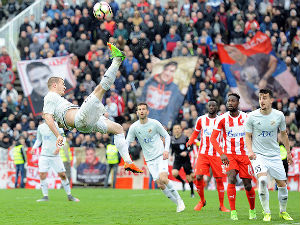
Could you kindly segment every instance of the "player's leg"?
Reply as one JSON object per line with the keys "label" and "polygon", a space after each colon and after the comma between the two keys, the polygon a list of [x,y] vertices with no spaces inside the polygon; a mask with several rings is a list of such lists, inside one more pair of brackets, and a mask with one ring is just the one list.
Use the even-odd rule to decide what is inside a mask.
{"label": "player's leg", "polygon": [[195,168],[195,174],[196,178],[194,181],[195,187],[196,185],[197,193],[199,194],[200,200],[196,206],[195,205],[194,210],[199,211],[206,205],[206,201],[204,195],[204,178],[203,180],[204,175],[210,176],[209,167],[209,161],[207,156],[203,154],[199,154],[197,160]]}
{"label": "player's leg", "polygon": [[118,71],[120,66],[125,58],[125,55],[120,50],[110,43],[108,43],[108,46],[111,51],[112,56],[113,60],[112,63],[108,69],[105,73],[100,83],[95,89],[93,92],[94,95],[100,100],[102,100],[103,96],[106,91],[110,89],[115,80],[117,71]]}
{"label": "player's leg", "polygon": [[263,212],[264,216],[263,221],[271,221],[271,213],[269,205],[269,199],[268,180],[267,176],[268,168],[266,164],[266,163],[261,155],[257,154],[256,158],[255,160],[251,160],[252,168],[253,166],[253,171],[258,181],[258,193],[261,205],[263,209]]}
{"label": "player's leg", "polygon": [[194,175],[192,167],[190,160],[190,158],[188,157],[183,164],[183,167],[186,174],[186,178],[189,184],[191,192],[191,196],[193,199],[194,195],[194,185],[193,183]]}
{"label": "player's leg", "polygon": [[230,210],[225,207],[224,204],[224,196],[225,192],[224,189],[223,178],[226,177],[226,172],[225,165],[223,165],[223,164],[220,157],[214,156],[209,156],[210,168],[211,166],[212,173],[216,181],[216,187],[218,192],[219,202],[219,210],[225,212],[229,212]]}
{"label": "player's leg", "polygon": [[59,156],[56,157],[51,157],[51,159],[49,159],[49,166],[53,168],[53,169],[58,175],[61,179],[61,182],[64,189],[68,197],[69,202],[70,201],[74,201],[77,202],[80,200],[72,196],[71,191],[70,184],[65,172],[66,171],[62,160]]}
{"label": "player's leg", "polygon": [[284,167],[281,159],[278,156],[278,158],[266,160],[270,167],[269,172],[270,176],[274,177],[277,184],[278,190],[278,197],[280,209],[280,213],[279,214],[280,218],[284,219],[285,220],[293,220],[286,211],[288,198],[288,191],[286,181],[287,179]]}
{"label": "player's leg", "polygon": [[129,147],[127,142],[125,139],[124,131],[123,127],[119,124],[114,122],[107,119],[105,119],[104,122],[106,124],[108,133],[114,134],[114,143],[116,146],[119,152],[125,163],[124,168],[125,166],[125,170],[127,170],[131,171],[135,173],[142,173],[143,171],[136,166],[132,161],[129,154],[128,147]]}
{"label": "player's leg", "polygon": [[243,183],[245,188],[246,194],[249,204],[250,207],[249,212],[249,220],[256,219],[255,202],[255,196],[256,196],[254,188],[253,188],[251,183],[253,174],[253,169],[250,161],[247,155],[243,156],[239,156],[237,157],[239,168],[239,173],[240,177],[243,181]]}
{"label": "player's leg", "polygon": [[43,201],[47,201],[49,200],[48,197],[48,184],[46,179],[47,177],[47,172],[40,172],[40,183],[43,196],[43,198],[36,201],[39,202]]}
{"label": "player's leg", "polygon": [[40,156],[38,163],[39,170],[40,182],[42,192],[43,196],[43,198],[36,201],[40,202],[44,201],[48,201],[48,184],[46,179],[47,177],[47,173],[49,169],[49,163],[48,158],[50,157]]}
{"label": "player's leg", "polygon": [[182,188],[184,192],[185,190],[185,182],[179,174],[179,171],[182,166],[182,162],[181,164],[180,160],[176,159],[176,156],[174,162],[173,166],[172,175],[178,180],[182,183]]}
{"label": "player's leg", "polygon": [[235,205],[236,199],[236,186],[237,178],[236,180],[237,171],[234,169],[227,171],[228,184],[227,191],[228,199],[231,211],[235,211],[236,209]]}

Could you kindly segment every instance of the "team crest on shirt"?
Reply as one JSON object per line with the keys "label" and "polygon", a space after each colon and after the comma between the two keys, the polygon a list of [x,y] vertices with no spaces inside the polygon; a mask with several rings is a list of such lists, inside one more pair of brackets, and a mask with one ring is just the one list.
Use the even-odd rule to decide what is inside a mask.
{"label": "team crest on shirt", "polygon": [[152,129],[149,129],[148,132],[151,133],[152,131]]}
{"label": "team crest on shirt", "polygon": [[244,119],[240,119],[240,123],[243,124],[244,124]]}
{"label": "team crest on shirt", "polygon": [[273,121],[272,119],[271,124],[273,127],[276,123],[276,121],[274,120]]}

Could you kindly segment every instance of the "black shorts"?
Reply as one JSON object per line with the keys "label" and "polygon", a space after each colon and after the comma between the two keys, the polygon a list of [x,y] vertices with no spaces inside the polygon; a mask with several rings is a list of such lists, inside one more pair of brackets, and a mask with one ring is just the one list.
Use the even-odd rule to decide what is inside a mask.
{"label": "black shorts", "polygon": [[175,157],[175,160],[173,165],[173,169],[180,170],[182,166],[183,167],[186,174],[187,175],[191,175],[189,174],[193,173],[192,167],[191,165],[190,158],[188,157],[179,159]]}

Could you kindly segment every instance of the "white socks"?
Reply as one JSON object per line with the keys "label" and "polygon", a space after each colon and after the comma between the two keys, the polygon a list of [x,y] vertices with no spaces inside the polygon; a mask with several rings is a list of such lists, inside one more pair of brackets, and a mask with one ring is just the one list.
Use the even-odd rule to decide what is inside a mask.
{"label": "white socks", "polygon": [[65,180],[61,180],[62,186],[63,186],[65,191],[68,196],[69,194],[70,196],[71,192],[69,181],[67,177]]}
{"label": "white socks", "polygon": [[100,84],[105,91],[109,90],[111,86],[114,82],[116,77],[116,74],[122,62],[122,59],[119,57],[115,57],[117,58],[114,58],[111,65],[105,73],[104,76],[101,81]]}
{"label": "white socks", "polygon": [[288,193],[287,186],[283,187],[278,187],[278,197],[280,209],[280,212],[286,212],[287,203],[288,199]]}
{"label": "white socks", "polygon": [[47,196],[48,198],[48,184],[46,179],[42,180],[40,180],[40,183],[42,191],[43,196]]}
{"label": "white socks", "polygon": [[270,213],[269,202],[269,193],[267,185],[267,176],[262,176],[258,178],[259,185],[258,192],[260,201],[262,206],[265,213]]}
{"label": "white socks", "polygon": [[125,135],[122,133],[123,134],[118,134],[114,135],[114,143],[118,150],[125,163],[127,163],[131,164],[132,162],[132,161],[129,154],[128,148],[128,144],[125,139]]}
{"label": "white socks", "polygon": [[162,190],[165,195],[172,201],[176,204],[177,204],[177,200],[167,187],[165,185],[165,189],[163,190]]}
{"label": "white socks", "polygon": [[181,198],[177,191],[175,190],[173,185],[171,181],[170,180],[166,186],[166,188],[168,188],[170,192],[174,197],[176,200],[177,201],[181,199]]}

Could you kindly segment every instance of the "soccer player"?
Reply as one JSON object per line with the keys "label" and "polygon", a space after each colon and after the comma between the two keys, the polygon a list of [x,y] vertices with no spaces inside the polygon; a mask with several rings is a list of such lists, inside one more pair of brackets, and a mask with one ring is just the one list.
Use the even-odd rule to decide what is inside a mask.
{"label": "soccer player", "polygon": [[223,165],[219,154],[216,150],[211,144],[210,139],[217,116],[218,108],[218,104],[215,99],[210,99],[207,104],[208,114],[199,117],[196,122],[195,128],[190,138],[186,144],[189,148],[192,145],[201,131],[200,143],[200,147],[196,164],[195,169],[195,176],[196,174],[195,184],[201,201],[194,207],[194,210],[199,211],[206,205],[206,201],[204,195],[204,185],[203,176],[205,175],[210,176],[210,170],[209,172],[210,167],[216,180],[218,194],[219,196],[219,201],[220,205],[219,210],[225,212],[230,212],[224,205],[224,187],[222,178],[226,176],[225,165]]}
{"label": "soccer player", "polygon": [[[42,124],[38,126],[37,133],[37,138],[31,150],[34,151],[42,144],[41,153],[38,164],[40,176],[40,180],[43,198],[36,201],[40,202],[43,201],[48,201],[48,184],[46,179],[49,168],[52,167],[56,173],[57,173],[61,179],[62,186],[63,186],[68,197],[68,200],[78,202],[79,200],[71,195],[71,191],[69,181],[66,176],[65,169],[63,162],[59,155],[59,148],[56,147],[56,137],[50,129],[46,123],[42,123]],[[63,128],[58,128],[58,126],[55,122],[55,125],[60,135],[64,134]]]}
{"label": "soccer player", "polygon": [[[145,160],[149,169],[150,173],[160,189],[162,190],[165,195],[177,205],[177,212],[184,211],[185,207],[184,203],[177,191],[174,188],[173,184],[168,178],[168,161],[170,142],[170,136],[164,128],[161,123],[154,119],[148,118],[149,113],[149,109],[147,103],[139,103],[137,107],[137,113],[139,120],[134,123],[130,126],[126,140],[129,143],[133,142],[137,138],[142,148]],[[161,138],[162,136],[165,140],[165,146]]]}
{"label": "soccer player", "polygon": [[177,179],[182,182],[183,188],[184,191],[185,189],[185,182],[179,174],[179,170],[183,167],[186,174],[186,178],[189,183],[191,190],[191,195],[192,199],[194,197],[194,193],[193,180],[194,174],[192,169],[191,162],[189,155],[190,150],[186,147],[186,143],[188,139],[185,135],[182,134],[182,129],[181,125],[177,124],[176,123],[173,127],[173,135],[171,138],[171,144],[172,154],[175,154],[175,158],[173,166],[172,175]]}
{"label": "soccer player", "polygon": [[[236,197],[236,177],[238,173],[243,182],[250,207],[249,212],[249,220],[256,219],[255,202],[255,192],[251,184],[252,174],[252,166],[247,154],[247,150],[245,142],[245,126],[244,124],[247,118],[247,114],[238,110],[240,96],[235,93],[228,94],[227,107],[229,111],[217,118],[211,137],[211,143],[220,155],[222,162],[226,166],[228,181],[227,193],[231,211],[231,220],[238,220],[237,212],[235,207]],[[223,153],[220,143],[224,142]],[[218,137],[221,133],[221,138]]]}
{"label": "soccer player", "polygon": [[292,164],[292,159],[288,137],[286,130],[286,126],[284,114],[282,112],[272,108],[273,94],[271,90],[267,89],[261,89],[259,92],[259,102],[260,108],[250,113],[246,125],[246,145],[248,149],[249,155],[254,171],[255,175],[258,179],[259,187],[258,192],[260,201],[264,211],[264,216],[263,221],[271,221],[271,214],[269,206],[269,194],[267,184],[267,174],[274,178],[278,187],[278,197],[280,208],[279,216],[285,220],[293,220],[286,211],[288,196],[288,192],[286,182],[287,178],[280,154],[280,148],[277,139],[277,133],[279,128],[282,141],[287,151],[287,159],[289,164]]}
{"label": "soccer player", "polygon": [[87,97],[81,107],[73,104],[66,100],[63,96],[66,88],[64,82],[64,80],[58,77],[51,77],[48,81],[48,86],[49,92],[44,98],[44,104],[43,113],[46,123],[57,138],[56,143],[59,148],[62,145],[63,139],[55,125],[54,121],[58,121],[59,125],[71,130],[74,128],[83,133],[91,133],[95,132],[106,133],[110,133],[114,134],[114,142],[121,155],[125,162],[124,169],[137,173],[142,173],[143,171],[138,168],[132,161],[129,155],[128,146],[125,140],[124,131],[121,125],[107,119],[103,115],[105,112],[105,108],[102,102],[103,97],[106,92],[111,86],[114,83],[118,69],[125,57],[125,56],[120,50],[110,43],[108,43],[109,48],[111,51],[113,60],[111,66],[109,67],[99,85],[97,85],[93,92]]}

